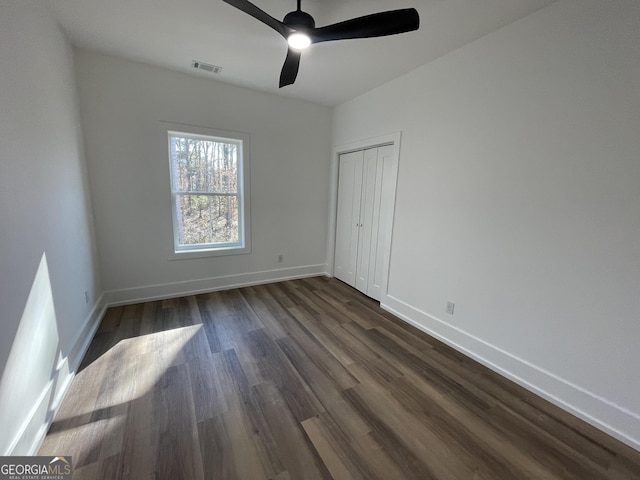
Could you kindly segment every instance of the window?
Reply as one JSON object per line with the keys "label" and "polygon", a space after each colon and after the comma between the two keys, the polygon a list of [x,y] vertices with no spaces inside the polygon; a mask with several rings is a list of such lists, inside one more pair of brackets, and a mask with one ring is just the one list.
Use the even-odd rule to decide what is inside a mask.
{"label": "window", "polygon": [[242,253],[249,253],[248,164],[248,137],[242,134],[176,125],[179,129],[167,129],[173,218],[174,250],[175,258]]}

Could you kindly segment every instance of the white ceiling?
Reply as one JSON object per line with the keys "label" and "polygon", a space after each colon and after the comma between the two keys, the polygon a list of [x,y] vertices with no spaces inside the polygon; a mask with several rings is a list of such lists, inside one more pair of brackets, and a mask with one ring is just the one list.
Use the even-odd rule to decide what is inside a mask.
{"label": "white ceiling", "polygon": [[[318,27],[355,17],[392,9],[414,7],[420,13],[421,25],[418,31],[390,37],[330,42],[314,45],[303,54],[299,74],[294,85],[278,89],[279,74],[287,51],[286,40],[272,29],[220,0],[47,0],[60,23],[75,46],[202,76],[225,82],[332,106],[352,98],[435,59],[549,4],[554,0],[303,0],[302,9],[314,17]],[[255,4],[275,18],[282,19],[286,13],[295,9],[296,0],[252,0]],[[213,76],[190,68],[193,59],[223,67],[221,74]]]}

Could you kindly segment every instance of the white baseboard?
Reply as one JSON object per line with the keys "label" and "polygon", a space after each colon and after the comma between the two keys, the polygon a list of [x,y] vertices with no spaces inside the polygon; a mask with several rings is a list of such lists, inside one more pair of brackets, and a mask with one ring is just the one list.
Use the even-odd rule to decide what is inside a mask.
{"label": "white baseboard", "polygon": [[106,310],[106,306],[101,297],[86,318],[73,341],[69,354],[58,362],[55,376],[44,386],[41,393],[25,419],[19,431],[14,434],[14,439],[9,449],[2,455],[35,455],[39,449],[51,424],[92,340]]}
{"label": "white baseboard", "polygon": [[109,306],[117,306],[176,297],[262,284],[302,278],[326,274],[326,264],[320,264],[298,267],[255,272],[243,274],[224,276],[154,285],[144,286],[105,292],[105,303]]}
{"label": "white baseboard", "polygon": [[633,412],[564,379],[548,371],[519,358],[436,317],[417,309],[394,297],[388,295],[383,298],[381,307],[407,322],[527,389],[637,450],[640,450],[640,414]]}

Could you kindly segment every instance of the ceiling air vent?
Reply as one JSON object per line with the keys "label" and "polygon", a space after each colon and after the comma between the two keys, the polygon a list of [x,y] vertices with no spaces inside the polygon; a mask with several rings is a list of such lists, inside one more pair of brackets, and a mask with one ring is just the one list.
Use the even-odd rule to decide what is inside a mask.
{"label": "ceiling air vent", "polygon": [[222,67],[209,64],[203,62],[197,61],[193,60],[195,61],[192,61],[192,67],[196,69],[203,70],[211,73],[218,74],[222,71]]}

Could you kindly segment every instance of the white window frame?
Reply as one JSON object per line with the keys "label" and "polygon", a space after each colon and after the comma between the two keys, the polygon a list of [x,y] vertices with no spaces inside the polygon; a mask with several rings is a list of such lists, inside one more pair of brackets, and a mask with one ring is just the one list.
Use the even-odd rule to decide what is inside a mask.
{"label": "white window frame", "polygon": [[[169,183],[172,219],[172,248],[169,255],[169,260],[183,259],[244,254],[251,253],[250,218],[250,139],[248,134],[239,132],[226,131],[204,127],[173,123],[161,122],[165,148],[165,157],[168,163],[169,171]],[[194,244],[195,245],[179,245],[179,234],[176,196],[185,192],[174,191],[173,173],[170,142],[171,135],[200,140],[210,140],[236,144],[238,148],[238,179],[237,184],[238,216],[239,240],[235,242]],[[220,195],[209,192],[189,192],[193,194]]]}

